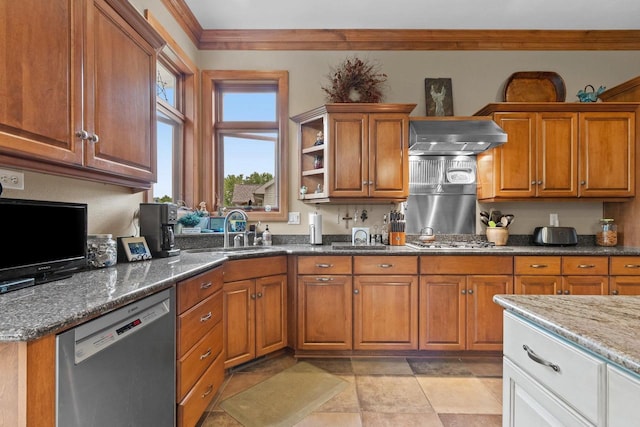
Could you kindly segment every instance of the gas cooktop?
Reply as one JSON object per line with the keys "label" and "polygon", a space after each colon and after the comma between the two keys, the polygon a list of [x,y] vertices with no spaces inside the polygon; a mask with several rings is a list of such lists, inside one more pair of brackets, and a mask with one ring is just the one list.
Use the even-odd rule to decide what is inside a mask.
{"label": "gas cooktop", "polygon": [[406,243],[406,246],[415,249],[429,249],[452,250],[460,249],[463,250],[511,250],[503,246],[495,246],[495,243],[484,241],[434,241],[430,242],[414,241]]}

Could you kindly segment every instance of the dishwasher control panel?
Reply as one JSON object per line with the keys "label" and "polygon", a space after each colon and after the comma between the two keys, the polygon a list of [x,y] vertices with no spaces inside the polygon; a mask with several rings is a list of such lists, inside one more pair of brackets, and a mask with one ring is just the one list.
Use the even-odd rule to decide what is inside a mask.
{"label": "dishwasher control panel", "polygon": [[85,336],[80,336],[76,335],[75,346],[75,363],[78,364],[95,354],[105,349],[119,341],[135,333],[156,320],[169,313],[170,310],[169,299],[167,299],[138,312],[139,307],[135,303],[120,310],[121,314],[123,309],[128,311],[129,316],[124,319],[121,319],[103,328]]}

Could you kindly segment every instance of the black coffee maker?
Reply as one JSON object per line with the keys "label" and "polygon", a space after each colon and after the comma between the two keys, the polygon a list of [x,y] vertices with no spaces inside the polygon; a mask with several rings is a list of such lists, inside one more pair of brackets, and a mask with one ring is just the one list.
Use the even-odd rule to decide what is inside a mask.
{"label": "black coffee maker", "polygon": [[178,206],[170,203],[141,203],[139,211],[140,235],[144,237],[151,252],[153,257],[166,257],[175,256],[180,253],[180,249],[175,247],[175,240],[174,227],[177,222]]}

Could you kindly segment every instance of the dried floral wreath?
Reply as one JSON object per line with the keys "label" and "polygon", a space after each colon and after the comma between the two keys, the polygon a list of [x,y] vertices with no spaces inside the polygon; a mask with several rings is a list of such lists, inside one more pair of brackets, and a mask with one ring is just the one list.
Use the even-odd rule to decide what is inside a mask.
{"label": "dried floral wreath", "polygon": [[377,66],[369,63],[367,60],[363,60],[355,58],[348,58],[340,65],[336,68],[332,69],[332,73],[328,77],[331,83],[329,86],[323,86],[322,89],[326,94],[329,102],[336,103],[352,103],[356,102],[365,103],[376,103],[381,102],[383,97],[382,88],[383,83],[387,80],[387,75],[379,71]]}

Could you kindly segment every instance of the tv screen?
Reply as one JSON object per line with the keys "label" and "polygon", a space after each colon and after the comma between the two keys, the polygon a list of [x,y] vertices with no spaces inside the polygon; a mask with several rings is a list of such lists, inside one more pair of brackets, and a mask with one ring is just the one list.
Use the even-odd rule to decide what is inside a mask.
{"label": "tv screen", "polygon": [[0,229],[0,293],[26,286],[67,277],[73,272],[86,267],[87,253],[87,204],[78,203],[56,202],[0,198],[0,217],[2,221]]}

